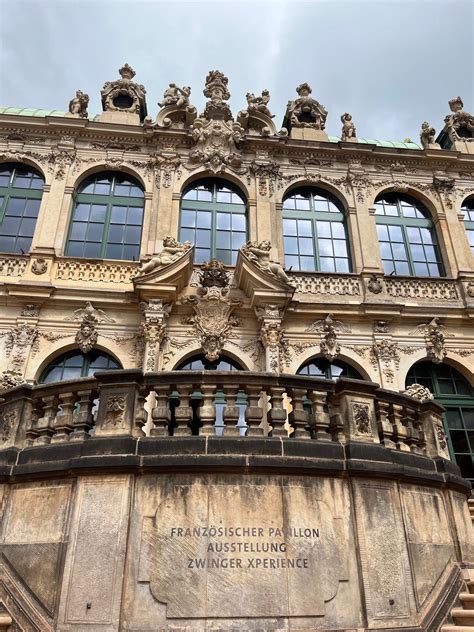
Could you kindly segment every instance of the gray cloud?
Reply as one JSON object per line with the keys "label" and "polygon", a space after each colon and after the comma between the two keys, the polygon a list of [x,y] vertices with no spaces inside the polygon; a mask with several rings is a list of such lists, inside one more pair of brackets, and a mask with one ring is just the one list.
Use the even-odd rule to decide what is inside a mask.
{"label": "gray cloud", "polygon": [[233,113],[245,105],[245,92],[268,88],[272,95],[271,107],[278,127],[281,123],[287,100],[294,97],[296,84],[306,80],[313,86],[313,95],[329,110],[327,132],[339,136],[341,113],[351,111],[360,137],[397,140],[417,139],[422,120],[427,120],[439,130],[448,111],[447,100],[461,94],[467,110],[474,113],[474,3],[469,0],[392,0],[285,2],[166,2],[135,0],[0,0],[0,58],[1,64],[0,105],[64,110],[77,88],[91,95],[89,113],[100,113],[100,89],[105,81],[117,78],[117,69],[126,61],[137,70],[136,80],[146,86],[149,115],[155,117],[163,90],[170,81],[192,86],[192,100],[200,111],[204,103],[202,91],[207,71],[217,68],[228,74]]}

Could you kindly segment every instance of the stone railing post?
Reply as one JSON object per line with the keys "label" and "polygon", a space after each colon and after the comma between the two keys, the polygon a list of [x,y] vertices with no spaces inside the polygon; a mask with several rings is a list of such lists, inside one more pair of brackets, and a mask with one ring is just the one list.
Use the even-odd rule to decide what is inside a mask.
{"label": "stone railing post", "polygon": [[444,409],[438,404],[431,400],[422,403],[419,415],[419,420],[422,427],[426,445],[426,452],[427,456],[432,458],[439,457],[450,460],[447,439],[445,432],[443,422],[442,413]]}
{"label": "stone railing post", "polygon": [[131,370],[124,370],[120,371],[107,371],[95,373],[99,386],[99,406],[96,424],[95,437],[120,435],[141,436],[141,430],[136,427],[136,413],[140,387],[142,383],[143,375],[141,371]]}
{"label": "stone railing post", "polygon": [[77,397],[76,393],[70,392],[67,392],[58,394],[59,404],[62,410],[57,415],[54,422],[55,433],[51,439],[51,443],[58,443],[68,441],[69,437],[73,430],[73,413]]}
{"label": "stone railing post", "polygon": [[312,413],[310,421],[310,426],[311,438],[320,441],[331,441],[331,435],[329,432],[329,427],[330,421],[328,412],[325,410],[327,395],[325,392],[314,390],[310,390],[309,397],[312,407]]}
{"label": "stone railing post", "polygon": [[268,412],[268,423],[272,426],[271,435],[273,437],[288,437],[288,432],[285,427],[285,423],[287,419],[287,412],[283,404],[283,395],[285,392],[285,388],[275,386],[271,386],[267,389],[270,396],[270,408]]}
{"label": "stone railing post", "polygon": [[176,425],[173,431],[173,436],[188,436],[192,434],[192,430],[191,426],[193,419],[193,410],[190,404],[190,398],[193,391],[192,385],[180,385],[178,387],[179,401],[179,405],[175,410],[175,421]]}
{"label": "stone railing post", "polygon": [[335,385],[335,395],[330,398],[331,406],[337,406],[343,422],[344,428],[344,441],[358,441],[374,443],[380,443],[375,414],[375,405],[374,407],[375,392],[379,385],[371,382],[364,382],[347,378],[340,378]]}
{"label": "stone railing post", "polygon": [[22,447],[24,446],[28,430],[31,425],[32,413],[32,387],[29,385],[23,385],[13,388],[7,393],[3,393],[1,399],[3,400],[0,405],[0,449],[4,449],[15,446]]}
{"label": "stone railing post", "polygon": [[87,389],[82,389],[77,392],[77,396],[76,409],[73,413],[72,417],[73,425],[73,431],[69,436],[69,441],[78,441],[90,438],[89,432],[94,425],[94,421],[92,411],[94,405],[94,401],[97,396],[97,391],[91,388]]}
{"label": "stone railing post", "polygon": [[306,393],[306,389],[292,388],[288,389],[288,393],[291,398],[292,410],[288,416],[289,424],[295,429],[291,435],[291,438],[304,439],[310,439],[309,428],[309,415],[308,411],[304,409],[304,405]]}
{"label": "stone railing post", "polygon": [[389,418],[389,412],[390,406],[389,402],[378,399],[376,403],[377,425],[379,434],[379,438],[382,444],[387,448],[396,449],[396,444],[394,440],[394,435],[393,426]]}
{"label": "stone railing post", "polygon": [[161,436],[168,437],[170,430],[169,426],[171,421],[171,412],[169,403],[170,387],[169,385],[155,385],[153,389],[155,393],[155,405],[152,411],[152,420],[154,426],[151,431],[151,436]]}
{"label": "stone railing post", "polygon": [[263,436],[264,432],[263,427],[261,426],[263,419],[263,408],[259,405],[261,396],[262,388],[261,386],[248,385],[244,388],[248,399],[248,403],[245,412],[245,420],[248,426],[246,436]]}
{"label": "stone railing post", "polygon": [[201,390],[203,397],[202,402],[198,410],[198,414],[201,424],[199,434],[206,436],[213,436],[215,432],[216,409],[213,402],[216,394],[217,386],[216,384],[204,384],[201,386]]}
{"label": "stone railing post", "polygon": [[237,395],[239,388],[237,384],[224,384],[224,392],[226,403],[223,410],[224,432],[224,436],[240,436],[240,429],[237,425],[240,417],[240,408],[236,405]]}
{"label": "stone railing post", "polygon": [[42,416],[38,418],[35,424],[35,429],[37,436],[34,442],[36,445],[47,444],[51,443],[51,438],[55,433],[55,428],[54,426],[56,415],[58,408],[58,396],[55,394],[42,397],[42,401],[44,407]]}

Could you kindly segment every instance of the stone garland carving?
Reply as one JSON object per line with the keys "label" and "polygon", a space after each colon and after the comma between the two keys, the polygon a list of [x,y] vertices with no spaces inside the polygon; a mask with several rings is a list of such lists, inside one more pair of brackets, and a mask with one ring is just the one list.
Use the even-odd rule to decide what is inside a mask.
{"label": "stone garland carving", "polygon": [[[447,131],[450,138],[453,142],[458,141],[474,141],[474,116],[462,110],[464,105],[460,96],[449,101],[449,106],[452,114],[445,117],[445,123],[447,126]],[[464,134],[460,135],[461,130],[470,135],[468,137]]]}
{"label": "stone garland carving", "polygon": [[153,372],[159,370],[159,352],[166,335],[167,330],[166,326],[171,310],[171,305],[163,303],[161,299],[153,299],[148,303],[141,303],[140,306],[144,315],[144,320],[140,325],[140,336],[144,343],[143,347],[143,370],[147,372]]}
{"label": "stone garland carving", "polygon": [[75,96],[69,103],[68,111],[71,116],[87,119],[88,115],[87,109],[89,102],[89,95],[86,94],[79,90],[78,89]]}
{"label": "stone garland carving", "polygon": [[354,422],[355,428],[357,434],[371,434],[371,428],[370,407],[368,404],[360,403],[352,403],[352,414]]}
{"label": "stone garland carving", "polygon": [[166,236],[163,241],[163,248],[161,252],[155,255],[148,261],[143,264],[137,271],[137,277],[147,274],[162,266],[169,265],[183,256],[191,249],[191,243],[187,241],[183,243],[178,242],[177,240],[170,236]]}
{"label": "stone garland carving", "polygon": [[392,363],[398,371],[400,360],[400,356],[399,354],[400,350],[398,344],[387,339],[375,341],[371,348],[370,357],[372,364],[376,365],[378,359],[383,374],[389,382],[393,382],[395,374],[392,368]]}
{"label": "stone garland carving", "polygon": [[28,304],[24,305],[21,312],[21,316],[28,317],[37,318],[39,315],[40,309],[40,305],[34,304]]}
{"label": "stone garland carving", "polygon": [[6,336],[5,349],[6,356],[11,359],[9,365],[13,371],[22,373],[27,356],[27,354],[31,349],[37,338],[38,334],[37,328],[27,323],[23,323],[6,332],[1,332],[0,336]]}
{"label": "stone garland carving", "polygon": [[180,180],[182,171],[178,168],[181,166],[181,158],[176,155],[162,155],[157,155],[155,158],[157,168],[157,172],[155,180],[157,187],[163,186],[165,188],[169,188],[172,183],[172,177],[175,172]]}
{"label": "stone garland carving", "polygon": [[239,319],[232,315],[236,308],[241,305],[241,301],[229,296],[228,279],[223,264],[214,259],[203,265],[200,276],[201,286],[198,290],[197,295],[188,296],[184,298],[182,302],[193,307],[195,314],[185,318],[184,322],[193,326],[192,334],[199,339],[206,358],[211,361],[217,360],[221,354],[224,344],[231,334],[232,328],[239,325]]}
{"label": "stone garland carving", "polygon": [[[280,168],[276,162],[265,163],[256,161],[252,161],[249,168],[251,173],[257,177],[259,188],[259,193],[261,196],[272,195],[275,189],[275,184],[279,176]],[[248,182],[250,185],[250,177],[248,174]]]}
{"label": "stone garland carving", "polygon": [[367,287],[370,292],[374,294],[378,294],[382,292],[383,290],[383,285],[382,281],[378,278],[376,274],[372,274],[370,278],[367,283]]}
{"label": "stone garland carving", "polygon": [[163,354],[162,352],[163,365],[166,366],[175,355],[179,351],[191,345],[194,341],[194,337],[186,339],[182,341],[178,340],[176,337],[172,337],[166,335],[163,341]]}
{"label": "stone garland carving", "polygon": [[429,123],[425,121],[422,124],[420,134],[420,140],[421,144],[424,149],[428,149],[431,144],[432,146],[435,142],[435,135],[436,133],[435,128],[431,127]]}
{"label": "stone garland carving", "polygon": [[106,322],[113,323],[116,321],[111,318],[102,310],[94,308],[88,300],[85,307],[75,310],[71,316],[64,319],[67,320],[72,320],[80,323],[79,329],[76,334],[75,341],[83,353],[87,353],[97,344],[98,334],[97,327],[100,322]]}
{"label": "stone garland carving", "polygon": [[41,258],[38,258],[34,259],[31,265],[31,270],[33,273],[37,275],[41,275],[46,273],[48,269],[48,265],[47,261],[43,258],[39,257]]}
{"label": "stone garland carving", "polygon": [[332,314],[328,314],[324,319],[316,321],[306,328],[305,332],[312,333],[321,333],[320,345],[320,349],[326,359],[332,361],[339,355],[341,348],[337,338],[337,333],[342,332],[349,333],[350,329],[345,326],[341,321],[334,320]]}
{"label": "stone garland carving", "polygon": [[38,335],[32,345],[31,350],[31,356],[32,358],[36,356],[40,349],[40,341],[44,339],[49,342],[54,342],[61,339],[71,337],[75,334],[71,333],[65,333],[43,332],[39,331]]}
{"label": "stone garland carving", "polygon": [[[146,91],[143,85],[135,83],[132,81],[136,73],[127,63],[119,69],[120,79],[111,82],[107,81],[101,91],[102,106],[104,111],[122,111],[139,114],[144,105]],[[121,95],[130,97],[131,102],[129,107],[119,107],[115,104],[115,100]]]}
{"label": "stone garland carving", "polygon": [[106,403],[106,412],[104,422],[105,426],[111,425],[115,427],[122,425],[124,419],[126,404],[126,397],[119,395],[112,395],[107,398]]}
{"label": "stone garland carving", "polygon": [[429,389],[419,384],[415,383],[409,386],[404,392],[405,395],[408,395],[420,401],[434,400],[434,396]]}
{"label": "stone garland carving", "polygon": [[258,267],[267,273],[273,276],[287,284],[291,285],[292,281],[285,272],[280,263],[270,259],[271,242],[267,240],[260,242],[248,240],[241,250],[244,255]]}
{"label": "stone garland carving", "polygon": [[[18,410],[6,410],[0,418],[0,441],[5,442],[9,440],[13,430],[17,424],[18,418]],[[3,388],[3,384],[0,383],[0,390],[7,390]]]}
{"label": "stone garland carving", "polygon": [[446,327],[440,324],[438,317],[434,317],[428,324],[423,323],[417,326],[409,335],[424,335],[426,346],[426,351],[428,359],[437,364],[442,363],[448,353],[445,347],[446,336],[453,336],[453,334],[448,333]]}
{"label": "stone garland carving", "polygon": [[352,116],[346,112],[341,116],[342,128],[341,137],[341,141],[351,141],[356,142],[356,129],[355,125],[352,120]]}
{"label": "stone garland carving", "polygon": [[306,82],[300,85],[295,89],[298,95],[297,99],[288,102],[285,120],[288,119],[292,127],[311,127],[318,130],[324,130],[327,116],[327,110],[317,101],[310,96],[312,89]]}
{"label": "stone garland carving", "polygon": [[25,383],[25,381],[22,373],[15,369],[8,369],[4,370],[0,376],[0,392],[10,389]]}

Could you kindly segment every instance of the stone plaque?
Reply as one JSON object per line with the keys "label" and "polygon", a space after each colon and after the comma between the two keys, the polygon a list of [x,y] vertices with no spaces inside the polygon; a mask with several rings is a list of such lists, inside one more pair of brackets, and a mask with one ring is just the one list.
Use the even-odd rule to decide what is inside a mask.
{"label": "stone plaque", "polygon": [[[166,604],[166,618],[183,618],[312,617],[324,617],[342,607],[337,598],[342,583],[346,585],[353,570],[349,571],[350,524],[348,499],[337,507],[330,482],[312,486],[268,484],[218,484],[201,482],[166,486],[153,516],[144,517],[140,566],[140,581],[148,581],[155,601]],[[308,598],[308,586],[313,587]],[[338,483],[339,496],[343,496]]]}

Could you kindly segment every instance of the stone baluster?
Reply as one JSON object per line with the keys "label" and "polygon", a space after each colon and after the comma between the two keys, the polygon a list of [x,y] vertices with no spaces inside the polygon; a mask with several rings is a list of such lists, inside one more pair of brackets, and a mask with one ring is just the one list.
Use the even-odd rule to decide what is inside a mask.
{"label": "stone baluster", "polygon": [[394,429],[392,423],[389,418],[389,410],[390,406],[389,403],[381,400],[376,400],[376,406],[377,426],[381,443],[388,448],[394,449],[397,447],[394,438]]}
{"label": "stone baluster", "polygon": [[179,401],[179,405],[175,410],[175,421],[176,425],[173,431],[173,436],[184,436],[191,435],[192,433],[191,425],[193,420],[193,411],[190,402],[191,393],[193,392],[193,387],[185,385],[178,385]]}
{"label": "stone baluster", "polygon": [[73,413],[78,394],[71,392],[59,393],[59,403],[61,410],[57,415],[54,421],[55,434],[51,437],[51,443],[56,443],[64,442],[69,440],[69,436],[73,431],[74,427],[73,420]]}
{"label": "stone baluster", "polygon": [[26,441],[26,445],[30,446],[34,444],[40,435],[37,429],[38,420],[43,416],[44,406],[42,399],[39,397],[37,397],[32,400],[32,404],[30,421],[29,425],[26,429],[25,435]]}
{"label": "stone baluster", "polygon": [[331,441],[331,436],[328,431],[329,421],[329,414],[325,411],[326,397],[326,393],[318,391],[312,390],[309,393],[309,399],[311,400],[312,408],[312,414],[310,423],[311,433],[311,437],[316,440],[327,441]]}
{"label": "stone baluster", "polygon": [[283,395],[285,392],[285,388],[271,386],[268,390],[270,397],[270,408],[267,415],[269,425],[272,426],[271,435],[273,437],[288,437],[288,432],[285,427],[285,423],[287,420],[287,412],[284,407],[283,402]]}
{"label": "stone baluster", "polygon": [[213,436],[215,432],[216,409],[214,403],[215,394],[217,389],[217,384],[203,384],[201,387],[203,398],[201,405],[198,410],[198,414],[201,425],[199,434],[206,436]]}
{"label": "stone baluster", "polygon": [[170,432],[171,412],[169,403],[170,385],[155,385],[153,389],[155,393],[155,405],[152,411],[152,419],[154,426],[151,431],[151,436],[169,436]]}
{"label": "stone baluster", "polygon": [[416,413],[413,422],[414,429],[417,434],[418,441],[418,445],[419,453],[425,455],[427,451],[426,440],[422,422],[420,417],[418,413]]}
{"label": "stone baluster", "polygon": [[402,451],[410,451],[410,449],[406,442],[407,436],[407,431],[405,427],[402,422],[402,417],[403,407],[398,404],[392,404],[390,412],[390,419],[392,423],[394,431],[394,436],[396,443],[397,448]]}
{"label": "stone baluster", "polygon": [[240,415],[240,408],[236,405],[237,395],[239,388],[237,384],[226,384],[224,387],[224,391],[226,403],[223,410],[223,419],[225,427],[224,432],[224,436],[240,436],[240,429],[237,425]]}
{"label": "stone baluster", "polygon": [[42,397],[44,407],[43,416],[37,419],[36,428],[37,436],[35,440],[35,444],[49,444],[53,435],[55,434],[55,429],[54,425],[58,404],[58,399],[56,395],[51,395]]}
{"label": "stone baluster", "polygon": [[329,429],[332,441],[343,442],[344,440],[344,422],[342,416],[340,412],[336,412],[329,415]]}
{"label": "stone baluster", "polygon": [[288,418],[290,424],[294,430],[290,438],[305,439],[310,439],[309,428],[308,426],[309,422],[309,414],[307,410],[305,410],[304,405],[306,393],[306,389],[290,388],[288,393],[292,401],[292,411],[289,413]]}
{"label": "stone baluster", "polygon": [[76,409],[73,414],[73,431],[69,436],[69,440],[72,441],[85,440],[91,438],[89,433],[93,426],[94,422],[92,411],[97,393],[94,389],[85,389],[77,392],[77,396],[78,400],[76,404]]}
{"label": "stone baluster", "polygon": [[144,428],[148,420],[148,416],[147,412],[145,408],[145,404],[146,398],[148,394],[148,389],[143,386],[139,386],[137,390],[136,400],[135,419],[135,427],[132,431],[132,434],[139,437],[146,436]]}
{"label": "stone baluster", "polygon": [[402,423],[406,429],[406,443],[409,448],[411,452],[418,453],[420,452],[418,445],[418,433],[415,429],[413,424],[414,420],[415,410],[408,406],[404,406],[402,416]]}
{"label": "stone baluster", "polygon": [[263,436],[264,432],[262,425],[263,415],[263,408],[259,405],[262,390],[261,386],[256,386],[250,385],[245,387],[245,391],[248,399],[248,403],[245,412],[245,420],[248,426],[246,436]]}

